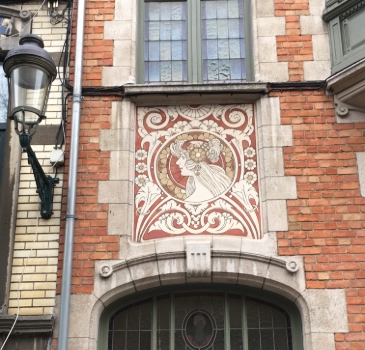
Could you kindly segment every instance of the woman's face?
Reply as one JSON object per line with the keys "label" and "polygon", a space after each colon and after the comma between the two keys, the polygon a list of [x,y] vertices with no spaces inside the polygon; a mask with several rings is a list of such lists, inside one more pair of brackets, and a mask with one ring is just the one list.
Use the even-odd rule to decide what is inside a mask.
{"label": "woman's face", "polygon": [[194,174],[191,170],[187,169],[185,165],[187,160],[186,156],[183,154],[182,154],[176,163],[180,168],[181,172],[181,175],[186,176],[193,176]]}

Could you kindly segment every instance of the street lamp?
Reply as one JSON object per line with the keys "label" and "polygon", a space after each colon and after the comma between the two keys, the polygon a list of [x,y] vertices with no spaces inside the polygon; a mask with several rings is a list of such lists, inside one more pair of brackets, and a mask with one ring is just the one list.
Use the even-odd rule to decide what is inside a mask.
{"label": "street lamp", "polygon": [[52,214],[53,192],[55,184],[58,183],[58,179],[45,174],[35,154],[30,145],[32,138],[36,131],[38,125],[45,117],[45,111],[52,81],[56,78],[57,72],[52,56],[47,51],[43,49],[44,45],[41,38],[33,34],[23,35],[19,41],[19,45],[8,52],[3,64],[3,68],[8,80],[9,95],[8,110],[8,118],[14,120],[15,124],[15,130],[19,137],[21,147],[28,155],[28,162],[32,167],[37,187],[37,191],[41,201],[41,216],[44,218],[50,218]]}

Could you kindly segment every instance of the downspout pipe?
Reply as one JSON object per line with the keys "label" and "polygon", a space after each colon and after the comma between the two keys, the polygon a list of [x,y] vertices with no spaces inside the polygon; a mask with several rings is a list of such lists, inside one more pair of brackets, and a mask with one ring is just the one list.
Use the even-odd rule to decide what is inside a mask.
{"label": "downspout pipe", "polygon": [[79,143],[80,125],[82,82],[84,38],[85,4],[86,0],[78,0],[77,18],[76,39],[74,78],[73,101],[72,110],[70,152],[69,166],[68,189],[65,233],[64,252],[62,276],[62,284],[60,304],[59,330],[58,339],[58,350],[68,350],[68,335],[69,325],[70,303],[71,284],[72,272],[73,246],[74,236],[76,196],[78,165],[78,151]]}

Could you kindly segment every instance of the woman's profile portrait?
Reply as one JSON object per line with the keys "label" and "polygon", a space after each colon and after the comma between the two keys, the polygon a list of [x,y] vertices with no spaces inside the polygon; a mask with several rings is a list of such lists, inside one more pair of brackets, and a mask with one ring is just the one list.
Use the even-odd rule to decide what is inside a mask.
{"label": "woman's profile portrait", "polygon": [[175,162],[180,169],[181,175],[188,178],[186,184],[185,192],[186,196],[185,200],[188,202],[197,203],[210,200],[220,195],[229,188],[232,182],[222,167],[214,164],[218,162],[221,153],[223,149],[223,145],[219,139],[214,138],[207,142],[196,140],[188,142],[184,140],[177,140],[170,145],[171,155],[179,159]]}

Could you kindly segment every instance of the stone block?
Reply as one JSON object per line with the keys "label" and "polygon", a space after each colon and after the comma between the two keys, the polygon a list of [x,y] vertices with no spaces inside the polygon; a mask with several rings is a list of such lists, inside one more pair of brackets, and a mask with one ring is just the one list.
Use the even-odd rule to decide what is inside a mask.
{"label": "stone block", "polygon": [[318,16],[318,12],[316,16],[300,16],[300,20],[301,32],[302,35],[311,35],[326,34],[328,33],[327,29],[327,25],[324,21],[321,16]]}
{"label": "stone block", "polygon": [[288,225],[287,208],[285,200],[270,200],[265,202],[267,209],[267,227],[268,231],[272,232],[279,231],[288,231]]}
{"label": "stone block", "polygon": [[280,125],[281,122],[280,117],[280,99],[277,97],[272,97],[270,98],[266,96],[258,100],[256,106],[257,110],[256,114],[258,122],[258,127],[269,125]]}
{"label": "stone block", "polygon": [[270,37],[259,37],[258,40],[258,52],[259,62],[263,63],[266,62],[277,62],[277,52],[276,39],[274,36]]}
{"label": "stone block", "polygon": [[116,0],[115,5],[115,20],[128,20],[132,21],[134,16],[133,17],[133,12],[136,8],[136,0]]}
{"label": "stone block", "polygon": [[298,258],[286,257],[280,257],[280,260],[284,260],[291,261],[295,262],[296,266],[296,271],[294,272],[289,271],[285,266],[280,265],[276,264],[274,260],[270,260],[270,263],[268,267],[263,288],[266,290],[271,291],[283,296],[292,301],[295,301],[299,296],[306,288],[304,271],[302,259]]}
{"label": "stone block", "polygon": [[91,312],[94,305],[97,301],[97,298],[92,294],[71,294],[70,311],[70,325],[73,325],[69,329],[69,337],[72,338],[85,337],[86,339],[89,335],[90,321]]}
{"label": "stone block", "polygon": [[314,61],[329,61],[331,60],[330,53],[330,48],[328,35],[313,35],[312,37],[313,51],[313,55]]}
{"label": "stone block", "polygon": [[132,226],[133,208],[131,204],[126,203],[126,204],[109,204],[108,227],[108,235],[118,235],[131,237],[132,233]]}
{"label": "stone block", "polygon": [[110,171],[109,180],[129,180],[133,179],[134,175],[134,152],[126,151],[111,151],[110,155],[111,159],[110,166]]}
{"label": "stone block", "polygon": [[281,35],[285,35],[286,30],[285,27],[285,17],[265,17],[261,18],[257,18],[257,23],[258,37],[273,37]]}
{"label": "stone block", "polygon": [[236,252],[240,252],[241,249],[242,239],[243,238],[231,236],[217,236],[213,238],[212,243],[212,250],[215,251],[221,251]]}
{"label": "stone block", "polygon": [[256,13],[257,17],[274,17],[275,13],[274,8],[274,0],[258,0],[260,1],[256,1]]}
{"label": "stone block", "polygon": [[159,277],[159,271],[158,267],[157,260],[152,260],[129,266],[129,270],[135,287],[137,291],[148,289],[160,286],[161,284]]}
{"label": "stone block", "polygon": [[111,150],[120,151],[128,151],[132,152],[134,150],[132,141],[133,139],[132,134],[133,136],[133,131],[129,129],[114,129],[110,130],[100,130],[100,149],[103,151],[113,151]]}
{"label": "stone block", "polygon": [[[307,289],[301,294],[307,305],[309,310],[310,328],[319,333],[333,333],[348,332],[348,326],[345,290],[331,289],[322,290],[316,289]],[[304,320],[304,322],[308,322],[308,320]]]}
{"label": "stone block", "polygon": [[127,98],[122,101],[116,101],[112,103],[111,125],[111,129],[128,129],[131,131],[135,131],[135,121],[136,115],[135,104],[131,102]]}
{"label": "stone block", "polygon": [[134,289],[132,278],[128,268],[126,267],[120,269],[114,272],[108,277],[105,278],[100,276],[100,270],[103,265],[114,265],[123,262],[123,260],[118,261],[100,261],[96,262],[95,267],[94,291],[93,292],[96,297],[102,299],[102,301],[108,300],[109,304],[123,295],[130,293],[132,287],[133,291]]}
{"label": "stone block", "polygon": [[186,241],[186,265],[187,277],[206,277],[210,276],[211,272],[211,251],[210,253],[211,241],[209,240],[201,240],[197,241]]}
{"label": "stone block", "polygon": [[224,283],[237,284],[238,278],[238,274],[240,266],[240,262],[239,258],[235,257],[213,257],[212,262],[212,283]]}
{"label": "stone block", "polygon": [[104,39],[109,40],[131,40],[132,38],[132,22],[130,21],[120,21],[114,20],[116,21],[108,21],[104,22]]}
{"label": "stone block", "polygon": [[116,203],[125,204],[132,203],[133,199],[131,193],[132,186],[132,182],[126,181],[100,181],[98,191],[98,203]]}
{"label": "stone block", "polygon": [[145,257],[151,258],[156,260],[156,253],[155,242],[152,240],[145,242],[141,243],[137,243],[133,242],[129,237],[123,236],[120,240],[120,247],[121,245],[120,253],[120,257],[129,261],[140,258]]}
{"label": "stone block", "polygon": [[260,178],[266,177],[275,176],[284,176],[284,170],[283,153],[281,148],[264,148],[259,150],[260,168]]}
{"label": "stone block", "polygon": [[242,238],[241,250],[241,254],[245,255],[245,253],[253,254],[251,253],[253,252],[258,252],[262,255],[269,256],[276,256],[277,254],[277,238],[276,233],[265,233],[262,239],[261,240],[243,239]]}
{"label": "stone block", "polygon": [[130,83],[134,83],[135,79],[130,67],[103,67],[102,74],[102,85],[105,86],[118,86]]}
{"label": "stone block", "polygon": [[335,350],[336,348],[335,343],[335,339],[334,334],[330,333],[311,333],[311,350],[324,350],[322,349]]}
{"label": "stone block", "polygon": [[264,187],[264,191],[262,191],[262,200],[266,200],[289,199],[297,199],[297,193],[296,178],[287,176],[285,177],[270,177],[263,179]]}
{"label": "stone block", "polygon": [[133,59],[132,54],[132,47],[135,43],[130,40],[114,40],[114,50],[113,61],[113,65],[119,67],[131,67]]}
{"label": "stone block", "polygon": [[304,76],[305,81],[324,80],[327,78],[331,75],[331,62],[329,61],[306,61],[308,62],[303,62]]}
{"label": "stone block", "polygon": [[293,145],[293,134],[291,125],[282,125],[278,126],[273,125],[269,126],[264,126],[260,128],[258,133],[259,135],[259,144],[263,147],[273,148],[291,146]]}
{"label": "stone block", "polygon": [[261,261],[248,258],[244,257],[240,260],[240,264],[238,272],[238,284],[249,286],[256,288],[262,288],[263,286],[268,267],[268,261]]}
{"label": "stone block", "polygon": [[364,197],[365,197],[365,152],[357,152],[356,155],[357,163],[359,178],[360,188],[361,196]]}
{"label": "stone block", "polygon": [[319,16],[317,15],[323,13],[323,12],[325,8],[325,0],[309,0],[309,4],[310,14],[313,16]]}
{"label": "stone block", "polygon": [[181,284],[186,283],[186,265],[185,258],[169,258],[165,259],[157,260],[158,267],[159,271],[159,277],[162,285]]}
{"label": "stone block", "polygon": [[279,62],[277,63],[260,63],[259,68],[259,73],[260,81],[277,82],[285,82],[289,81],[289,77],[288,64],[287,62]]}

